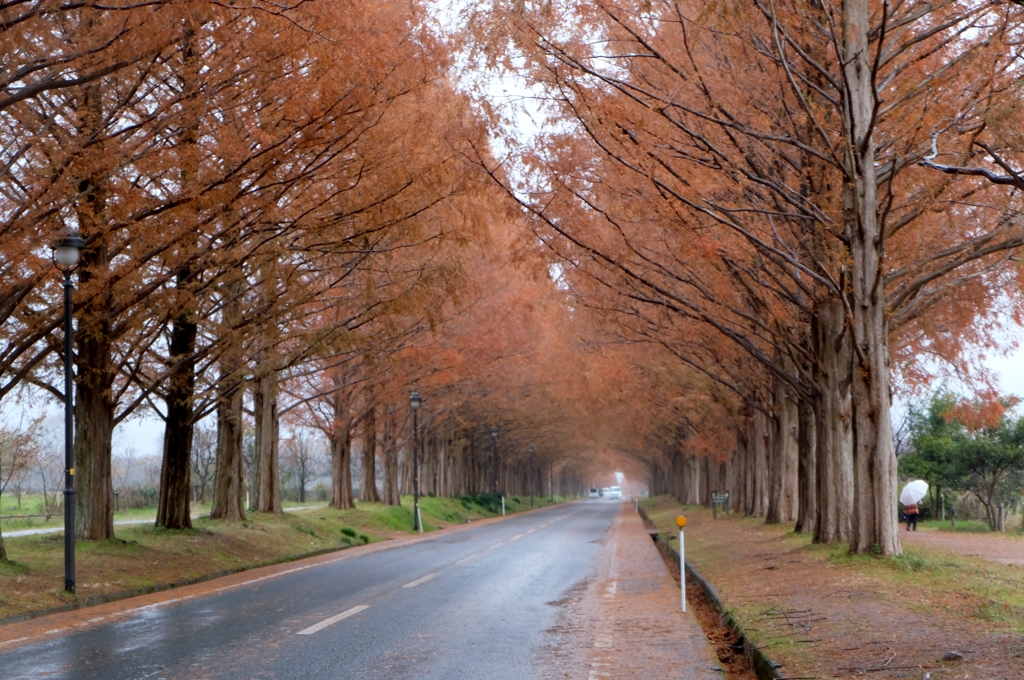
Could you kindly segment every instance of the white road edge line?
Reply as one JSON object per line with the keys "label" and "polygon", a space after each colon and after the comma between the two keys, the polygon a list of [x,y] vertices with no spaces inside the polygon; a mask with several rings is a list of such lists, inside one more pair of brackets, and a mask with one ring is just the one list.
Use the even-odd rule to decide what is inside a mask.
{"label": "white road edge line", "polygon": [[523,534],[519,534],[507,539],[510,541],[515,540],[525,535]]}
{"label": "white road edge line", "polygon": [[456,565],[464,563],[479,556],[480,554],[481,553],[476,553],[464,558],[460,560],[455,563]]}
{"label": "white road edge line", "polygon": [[439,574],[435,572],[400,587],[405,588],[411,588],[417,586],[434,578]]}
{"label": "white road edge line", "polygon": [[368,605],[359,605],[337,615],[320,622],[297,633],[299,635],[311,635],[329,626],[364,610],[368,609]]}
{"label": "white road edge line", "polygon": [[489,550],[497,548],[505,544],[505,542],[500,542],[498,543],[490,546],[490,547],[486,549]]}

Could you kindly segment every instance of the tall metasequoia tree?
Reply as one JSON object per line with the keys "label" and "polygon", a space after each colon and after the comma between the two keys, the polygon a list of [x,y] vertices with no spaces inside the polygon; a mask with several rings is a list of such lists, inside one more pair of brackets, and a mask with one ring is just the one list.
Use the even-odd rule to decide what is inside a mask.
{"label": "tall metasequoia tree", "polygon": [[851,372],[851,402],[853,406],[854,518],[851,550],[862,553],[874,551],[889,555],[900,553],[897,517],[894,511],[897,492],[897,471],[890,416],[890,366],[883,263],[885,250],[885,238],[880,225],[875,130],[878,105],[874,56],[882,51],[882,44],[870,40],[871,25],[868,0],[846,0],[840,13],[839,46],[846,100],[843,107],[843,209],[852,264],[849,303],[854,361]]}
{"label": "tall metasequoia tree", "polygon": [[[76,534],[83,539],[105,539],[113,537],[113,495],[111,468],[111,445],[114,422],[113,384],[115,373],[112,357],[111,311],[112,295],[104,280],[108,274],[110,259],[108,237],[106,231],[106,191],[101,180],[90,172],[77,179],[81,198],[76,203],[77,221],[86,245],[81,253],[78,274],[81,289],[88,290],[93,282],[101,286],[98,294],[91,295],[79,315],[80,332],[76,337],[76,392],[74,402],[75,415],[76,507]],[[100,136],[105,115],[100,87],[95,83],[84,90],[79,105],[81,125],[78,133],[87,138]]]}
{"label": "tall metasequoia tree", "polygon": [[[188,289],[197,273],[194,264],[186,256],[175,277],[175,287],[181,298],[175,306],[169,332],[168,361],[171,365],[165,396],[166,409],[163,454],[156,523],[158,527],[173,529],[191,528],[191,459],[194,430],[193,418],[197,360],[195,355],[198,330],[194,301],[188,299]],[[195,99],[199,65],[199,58],[194,31],[187,30],[182,41],[179,72],[183,99]],[[198,178],[197,148],[198,140],[196,128],[190,127],[181,138],[181,165],[178,184],[183,194],[187,195]],[[178,246],[179,250],[187,251],[195,248],[197,242],[198,210],[186,211],[183,218],[196,223],[186,228]]]}
{"label": "tall metasequoia tree", "polygon": [[772,434],[773,450],[770,457],[769,486],[769,503],[765,517],[767,523],[789,523],[797,520],[797,467],[799,463],[799,420],[797,399],[795,394],[780,381],[776,381],[776,388],[773,395],[773,429]]}

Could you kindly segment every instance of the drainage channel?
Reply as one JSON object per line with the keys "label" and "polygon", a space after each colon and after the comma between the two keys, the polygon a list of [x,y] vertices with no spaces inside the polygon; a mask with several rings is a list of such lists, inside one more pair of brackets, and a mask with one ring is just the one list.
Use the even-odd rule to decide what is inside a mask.
{"label": "drainage channel", "polygon": [[[723,618],[707,599],[703,587],[692,579],[687,579],[687,598],[688,610],[692,612],[713,647],[728,680],[758,680],[744,639],[737,634],[735,630],[726,623]],[[667,568],[675,581],[679,584],[679,574],[678,559],[664,542],[658,540],[658,533],[650,533]]]}

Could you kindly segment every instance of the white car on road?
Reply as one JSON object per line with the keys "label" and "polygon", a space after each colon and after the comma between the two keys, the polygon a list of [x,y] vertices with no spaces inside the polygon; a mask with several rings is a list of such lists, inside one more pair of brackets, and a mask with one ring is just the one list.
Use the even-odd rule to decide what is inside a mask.
{"label": "white car on road", "polygon": [[618,486],[612,486],[607,490],[606,494],[605,494],[607,498],[611,499],[622,500],[622,495],[621,488]]}

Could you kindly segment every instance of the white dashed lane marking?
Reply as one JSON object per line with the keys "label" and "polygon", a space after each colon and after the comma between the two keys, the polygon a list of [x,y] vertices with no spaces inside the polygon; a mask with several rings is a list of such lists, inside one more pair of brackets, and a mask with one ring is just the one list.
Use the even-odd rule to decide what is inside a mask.
{"label": "white dashed lane marking", "polygon": [[400,587],[404,588],[411,588],[415,587],[436,577],[439,573],[435,572],[414,581]]}
{"label": "white dashed lane marking", "polygon": [[327,619],[296,633],[299,635],[311,635],[337,622],[368,609],[368,605],[359,605]]}

